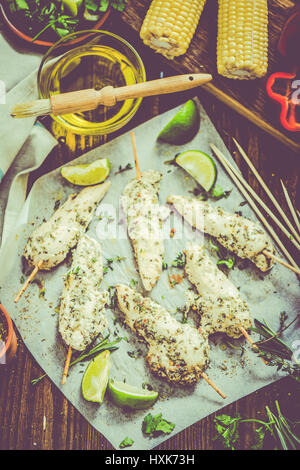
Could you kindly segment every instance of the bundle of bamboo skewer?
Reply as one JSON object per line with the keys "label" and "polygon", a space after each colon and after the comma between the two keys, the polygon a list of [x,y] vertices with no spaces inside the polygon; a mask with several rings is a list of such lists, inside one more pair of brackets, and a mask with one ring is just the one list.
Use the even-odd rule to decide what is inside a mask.
{"label": "bundle of bamboo skewer", "polygon": [[271,236],[288,260],[290,264],[267,251],[264,252],[264,255],[271,258],[276,262],[299,275],[300,275],[300,269],[296,262],[283,243],[273,228],[254,201],[255,200],[273,221],[285,236],[288,238],[298,251],[300,250],[300,225],[297,213],[293,206],[287,191],[282,181],[281,182],[287,202],[294,220],[297,228],[295,228],[266,184],[263,180],[247,155],[235,138],[233,140],[241,155],[276,208],[287,226],[285,226],[256,193],[243,177],[241,173],[225,156],[214,144],[210,144],[211,148],[224,168],[236,185]]}

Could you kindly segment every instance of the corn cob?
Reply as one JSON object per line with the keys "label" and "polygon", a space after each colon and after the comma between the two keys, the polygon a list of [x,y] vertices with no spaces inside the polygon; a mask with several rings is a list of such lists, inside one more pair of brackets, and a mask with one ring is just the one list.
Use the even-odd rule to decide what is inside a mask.
{"label": "corn cob", "polygon": [[207,0],[153,0],[145,17],[140,33],[140,35],[144,43],[163,55],[169,59],[173,59],[175,56],[179,56],[185,53],[188,48],[196,29],[203,9]]}
{"label": "corn cob", "polygon": [[252,79],[262,77],[267,73],[268,63],[268,7],[267,0],[219,0],[218,29],[217,54],[217,59],[218,73],[226,77],[238,79]]}

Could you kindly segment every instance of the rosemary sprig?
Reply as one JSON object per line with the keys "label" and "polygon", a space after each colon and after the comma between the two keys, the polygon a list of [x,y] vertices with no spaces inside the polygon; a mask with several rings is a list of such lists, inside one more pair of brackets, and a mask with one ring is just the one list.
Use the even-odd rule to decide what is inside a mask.
{"label": "rosemary sprig", "polygon": [[118,171],[115,172],[115,175],[120,174],[122,173],[133,169],[133,167],[131,163],[126,163],[128,164],[124,167],[122,167],[122,165],[119,166]]}
{"label": "rosemary sprig", "polygon": [[[114,341],[112,342],[108,342],[109,334],[105,337],[104,337],[102,341],[97,344],[93,347],[90,348],[85,351],[73,361],[70,363],[70,367],[80,362],[81,362],[93,359],[95,356],[106,350],[113,351],[118,349],[118,348],[117,344],[124,338],[118,338]],[[30,384],[35,385],[43,379],[48,374],[44,374],[44,375],[32,380]]]}
{"label": "rosemary sprig", "polygon": [[110,269],[112,272],[114,269],[112,265],[115,261],[120,262],[126,259],[126,257],[122,257],[118,256],[114,258],[108,258],[106,259],[106,263],[103,269],[103,271],[104,275],[108,273]]}
{"label": "rosemary sprig", "polygon": [[278,331],[273,331],[271,327],[266,322],[262,323],[256,319],[254,320],[255,328],[251,328],[251,330],[259,334],[261,338],[261,340],[255,343],[257,347],[257,354],[265,359],[269,366],[275,366],[279,372],[279,370],[286,372],[294,378],[300,381],[300,363],[296,360],[293,349],[286,343],[280,337],[283,332],[299,319],[299,315],[292,321],[286,325],[285,323],[287,319],[286,313],[282,312],[280,320],[280,327]]}

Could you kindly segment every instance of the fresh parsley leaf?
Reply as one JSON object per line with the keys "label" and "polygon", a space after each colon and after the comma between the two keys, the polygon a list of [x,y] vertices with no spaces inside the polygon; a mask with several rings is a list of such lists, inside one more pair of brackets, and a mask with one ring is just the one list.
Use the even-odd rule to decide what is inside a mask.
{"label": "fresh parsley leaf", "polygon": [[138,282],[137,280],[136,282],[136,280],[132,278],[130,281],[129,286],[134,289]]}
{"label": "fresh parsley leaf", "polygon": [[238,441],[239,437],[239,431],[238,431],[240,420],[241,422],[241,416],[238,414],[234,417],[224,414],[214,417],[215,427],[218,435],[214,438],[221,440],[223,447],[228,449],[235,450],[234,444]]}
{"label": "fresh parsley leaf", "polygon": [[184,253],[180,252],[172,263],[172,265],[173,267],[182,268],[185,266],[186,260],[185,262],[185,257]]}
{"label": "fresh parsley leaf", "polygon": [[129,447],[133,445],[134,441],[132,438],[126,437],[125,437],[121,443],[119,445],[120,449],[121,448]]}
{"label": "fresh parsley leaf", "polygon": [[298,423],[293,423],[283,416],[277,400],[275,402],[277,413],[273,413],[267,405],[266,410],[269,421],[267,422],[254,418],[242,419],[239,413],[234,417],[223,414],[215,417],[214,421],[217,434],[214,439],[220,440],[224,448],[235,450],[239,440],[239,427],[244,423],[254,423],[259,426],[255,431],[253,438],[252,450],[262,449],[266,435],[270,437],[274,444],[274,449],[287,450],[296,450],[300,448],[300,439],[295,433],[295,428]]}
{"label": "fresh parsley leaf", "polygon": [[157,415],[153,416],[149,413],[144,419],[142,426],[142,430],[144,434],[148,435],[149,437],[153,437],[160,434],[170,434],[173,430],[175,426],[175,424],[163,418],[161,413]]}
{"label": "fresh parsley leaf", "polygon": [[217,265],[227,265],[225,266],[229,269],[232,269],[235,263],[235,259],[233,258],[228,258],[230,259],[223,260],[219,260],[217,263]]}
{"label": "fresh parsley leaf", "polygon": [[266,433],[267,429],[263,426],[262,426],[257,429],[255,429],[255,442],[252,446],[251,449],[254,450],[261,450],[263,447],[264,440]]}
{"label": "fresh parsley leaf", "polygon": [[127,0],[112,0],[111,4],[113,8],[120,12],[122,12],[124,9],[126,5]]}
{"label": "fresh parsley leaf", "polygon": [[232,189],[227,191],[224,190],[219,184],[215,184],[211,191],[211,196],[215,199],[228,198],[232,191]]}

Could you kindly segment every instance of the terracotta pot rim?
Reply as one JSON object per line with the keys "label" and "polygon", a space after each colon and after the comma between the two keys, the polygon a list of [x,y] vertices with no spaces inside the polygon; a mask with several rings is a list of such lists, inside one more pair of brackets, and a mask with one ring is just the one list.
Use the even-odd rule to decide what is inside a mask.
{"label": "terracotta pot rim", "polygon": [[13,334],[13,324],[11,319],[8,313],[1,303],[0,305],[0,309],[2,313],[5,318],[7,324],[8,330],[8,336],[5,343],[4,348],[1,352],[0,350],[0,358],[6,353],[11,345]]}
{"label": "terracotta pot rim", "polygon": [[[23,40],[31,44],[40,46],[49,47],[53,46],[56,42],[45,41],[37,39],[33,42],[31,37],[27,35],[17,28],[8,17],[2,4],[0,2],[0,10],[5,21],[10,30]],[[112,8],[110,5],[105,13],[98,22],[97,21],[91,29],[97,30],[104,24],[111,12]],[[73,41],[67,44],[72,46]],[[83,37],[79,40],[84,40],[85,38]]]}

